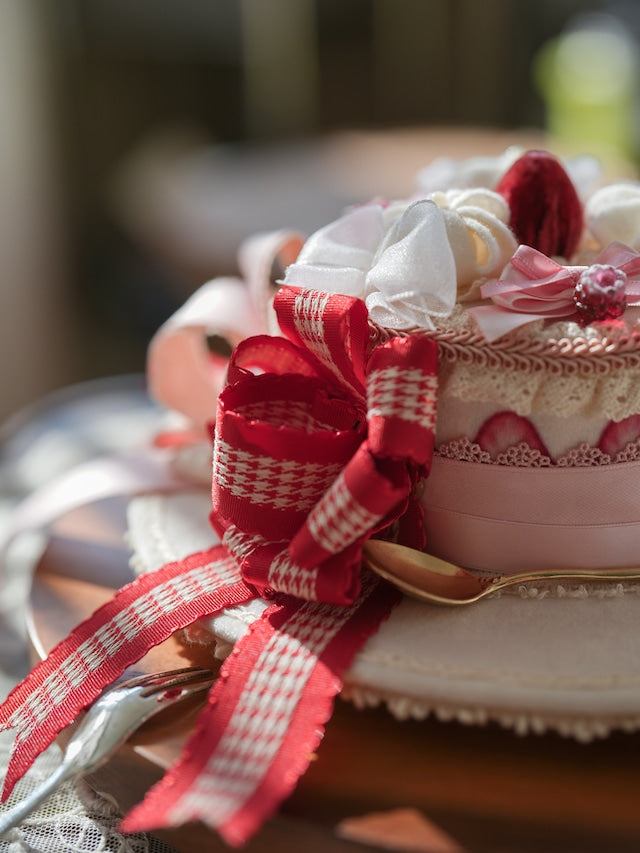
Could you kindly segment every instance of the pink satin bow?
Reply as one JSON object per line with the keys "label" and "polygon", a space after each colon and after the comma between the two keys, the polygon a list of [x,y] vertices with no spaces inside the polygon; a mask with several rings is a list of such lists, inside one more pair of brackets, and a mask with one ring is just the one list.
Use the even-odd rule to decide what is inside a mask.
{"label": "pink satin bow", "polygon": [[[520,245],[499,279],[487,282],[481,289],[482,296],[491,299],[493,303],[469,309],[488,341],[493,341],[521,326],[542,319],[571,317],[576,315],[574,292],[583,272],[589,268],[585,266],[563,266],[530,246]],[[626,275],[626,306],[640,305],[640,254],[621,242],[613,242],[594,259],[594,263],[612,266]]]}

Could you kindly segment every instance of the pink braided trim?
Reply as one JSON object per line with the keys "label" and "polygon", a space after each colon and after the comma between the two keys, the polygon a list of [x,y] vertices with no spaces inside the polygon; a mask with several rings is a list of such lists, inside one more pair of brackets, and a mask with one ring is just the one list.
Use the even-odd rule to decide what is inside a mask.
{"label": "pink braided trim", "polygon": [[615,337],[604,337],[600,339],[589,339],[578,336],[574,338],[530,338],[520,335],[507,335],[502,339],[490,343],[480,333],[470,330],[454,330],[439,328],[432,331],[417,329],[399,331],[386,329],[370,324],[370,341],[378,343],[396,336],[404,336],[419,332],[428,336],[437,342],[440,361],[452,364],[461,363],[482,365],[487,367],[549,372],[553,374],[603,375],[623,369],[630,369],[640,367],[640,331],[635,331]]}

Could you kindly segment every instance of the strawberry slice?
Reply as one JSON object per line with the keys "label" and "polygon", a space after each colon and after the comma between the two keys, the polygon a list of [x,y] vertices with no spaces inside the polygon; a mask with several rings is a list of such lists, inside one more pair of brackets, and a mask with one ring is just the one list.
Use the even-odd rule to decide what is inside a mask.
{"label": "strawberry slice", "polygon": [[550,455],[538,432],[528,419],[509,411],[503,411],[495,414],[487,419],[480,428],[474,440],[479,446],[494,458],[499,454],[510,448],[522,443],[526,444],[532,449],[538,451],[546,456]]}
{"label": "strawberry slice", "polygon": [[632,415],[618,422],[610,421],[603,431],[598,444],[598,448],[609,455],[614,456],[626,447],[630,442],[634,441],[640,437],[640,415]]}

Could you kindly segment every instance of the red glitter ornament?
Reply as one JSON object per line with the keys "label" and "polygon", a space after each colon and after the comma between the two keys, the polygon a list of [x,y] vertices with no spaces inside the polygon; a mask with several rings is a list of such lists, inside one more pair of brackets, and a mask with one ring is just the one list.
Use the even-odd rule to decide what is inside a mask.
{"label": "red glitter ornament", "polygon": [[626,274],[621,270],[607,264],[593,264],[583,271],[574,291],[574,303],[582,323],[586,324],[596,321],[617,319],[624,313],[626,306]]}
{"label": "red glitter ornament", "polygon": [[559,256],[569,259],[577,249],[583,226],[583,207],[571,180],[558,160],[546,151],[528,151],[517,160],[504,175],[495,190],[504,197],[510,208],[510,227],[520,243],[531,246],[549,256]]}

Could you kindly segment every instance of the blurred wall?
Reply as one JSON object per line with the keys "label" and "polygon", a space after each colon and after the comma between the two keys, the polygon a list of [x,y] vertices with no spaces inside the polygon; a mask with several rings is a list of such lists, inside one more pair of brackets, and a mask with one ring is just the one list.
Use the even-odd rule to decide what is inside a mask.
{"label": "blurred wall", "polygon": [[65,286],[65,238],[59,176],[60,161],[55,139],[56,116],[52,110],[51,68],[37,3],[32,0],[0,3],[0,372],[0,419],[68,379],[73,350],[69,340],[69,301]]}
{"label": "blurred wall", "polygon": [[[285,209],[289,204],[294,225],[300,212],[323,214],[350,199],[330,195],[320,165],[327,151],[317,146],[340,131],[438,126],[516,128],[543,128],[544,104],[536,90],[531,66],[540,47],[579,12],[626,6],[638,17],[638,4],[605,2],[605,0],[0,0],[0,355],[4,372],[0,417],[58,384],[119,372],[143,370],[146,344],[154,328],[203,277],[230,270],[174,262],[168,250],[178,235],[165,230],[153,246],[132,233],[121,200],[134,208],[138,183],[120,196],[120,208],[113,203],[114,183],[155,170],[156,185],[149,190],[150,211],[157,185],[173,181],[172,193],[157,196],[183,219],[182,239],[210,225],[197,206],[187,212],[186,183],[199,202],[229,195],[235,205],[227,219],[245,215],[248,220],[274,199]],[[284,181],[266,198],[259,178],[280,168],[292,176],[286,188]],[[183,169],[188,151],[208,157],[209,172]],[[229,193],[231,182],[245,178],[246,195]],[[203,174],[218,176],[194,186]],[[326,196],[317,204],[314,191]]]}

